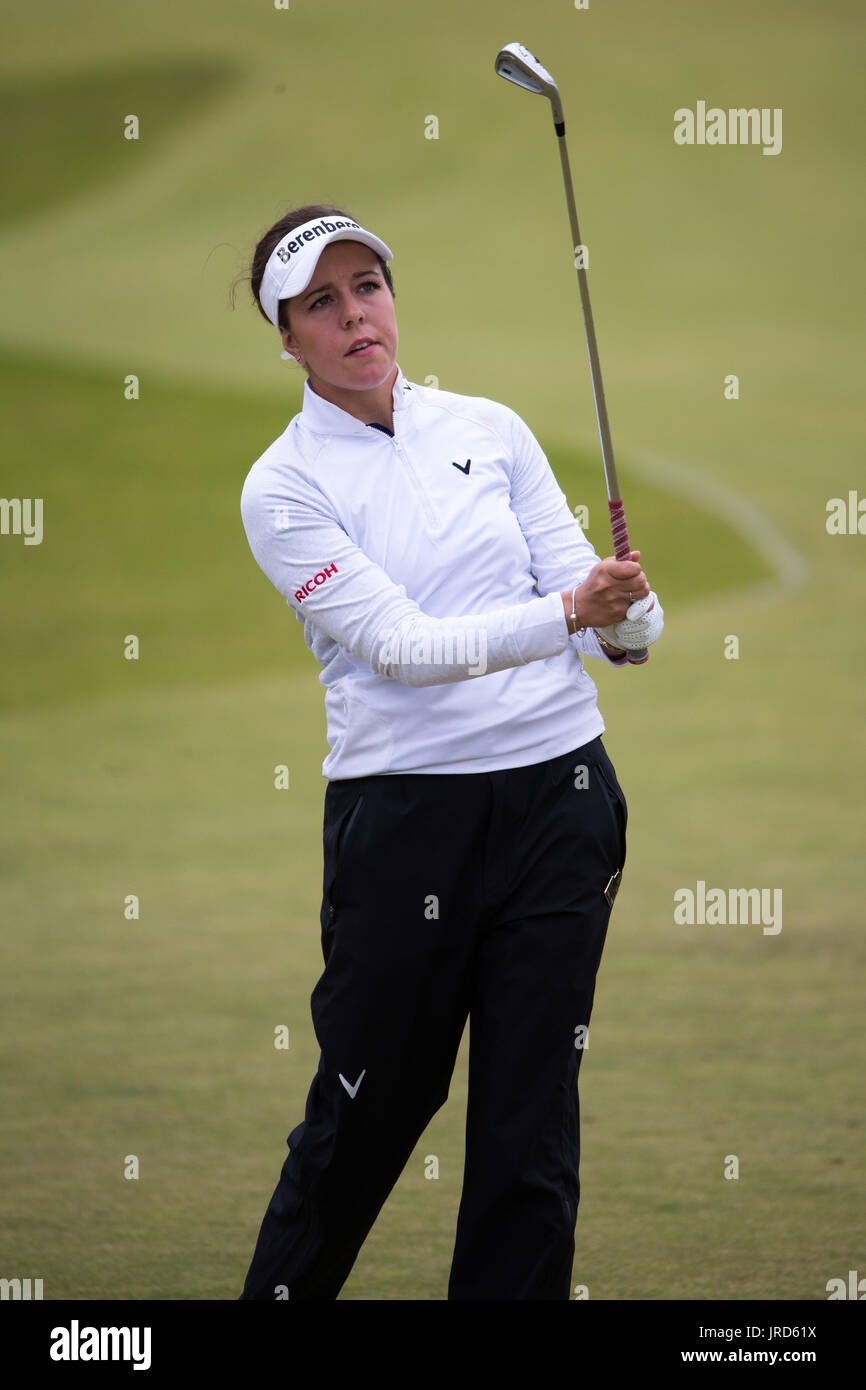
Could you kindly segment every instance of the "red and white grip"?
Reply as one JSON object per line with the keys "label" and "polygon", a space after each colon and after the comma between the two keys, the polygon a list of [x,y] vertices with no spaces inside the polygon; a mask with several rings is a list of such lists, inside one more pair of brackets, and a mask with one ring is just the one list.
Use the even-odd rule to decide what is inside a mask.
{"label": "red and white grip", "polygon": [[[628,533],[623,501],[608,501],[615,558],[619,560],[629,560],[631,553],[631,545]],[[629,664],[643,664],[648,661],[649,653],[647,649],[628,651],[627,658]]]}

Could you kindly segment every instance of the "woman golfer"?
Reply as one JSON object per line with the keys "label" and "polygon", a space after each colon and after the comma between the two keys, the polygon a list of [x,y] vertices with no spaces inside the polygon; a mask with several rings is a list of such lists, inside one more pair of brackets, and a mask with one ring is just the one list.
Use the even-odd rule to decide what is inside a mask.
{"label": "woman golfer", "polygon": [[251,274],[255,302],[306,374],[302,410],[254,464],[242,489],[241,514],[254,557],[304,625],[305,641],[321,667],[330,751],[324,761],[322,945],[325,966],[310,1001],[321,1060],[260,1231],[242,1299],[335,1300],[384,1202],[432,1116],[445,1102],[467,1016],[470,1034],[465,1170],[448,1291],[449,1299],[569,1299],[579,1192],[578,1074],[610,911],[626,858],[626,802],[600,737],[604,726],[582,653],[618,665],[660,636],[663,616],[634,552],[630,561],[600,560],[580,529],[532,432],[512,410],[499,403],[419,386],[400,371],[389,246],[337,208],[306,205],[281,218],[256,247]]}

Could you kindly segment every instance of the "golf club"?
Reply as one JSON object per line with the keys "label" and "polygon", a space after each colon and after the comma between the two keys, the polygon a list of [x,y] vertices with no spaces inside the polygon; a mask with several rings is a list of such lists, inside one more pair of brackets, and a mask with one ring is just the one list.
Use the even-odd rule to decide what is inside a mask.
{"label": "golf club", "polygon": [[[495,60],[495,71],[509,81],[535,94],[545,96],[550,102],[557,137],[571,228],[572,244],[579,285],[607,491],[615,558],[622,561],[630,558],[631,548],[615,464],[588,287],[587,275],[577,249],[583,245],[580,235],[565,135],[565,126],[561,99],[556,83],[540,62],[520,43],[511,43],[501,49]],[[648,650],[628,651],[629,664],[644,664],[648,659]]]}

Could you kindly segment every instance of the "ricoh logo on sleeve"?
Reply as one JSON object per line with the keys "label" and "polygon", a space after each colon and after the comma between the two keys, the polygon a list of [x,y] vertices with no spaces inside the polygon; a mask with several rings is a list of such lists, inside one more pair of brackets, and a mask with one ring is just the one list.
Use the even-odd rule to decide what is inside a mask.
{"label": "ricoh logo on sleeve", "polygon": [[315,588],[325,583],[328,577],[338,573],[338,568],[333,561],[330,565],[326,566],[304,585],[301,586],[295,593],[295,597],[298,602],[303,602],[304,598],[314,591]]}

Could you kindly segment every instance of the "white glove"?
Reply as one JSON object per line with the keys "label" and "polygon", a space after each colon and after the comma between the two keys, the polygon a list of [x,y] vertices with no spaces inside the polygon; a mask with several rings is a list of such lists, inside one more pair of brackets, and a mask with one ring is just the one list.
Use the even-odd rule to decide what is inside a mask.
{"label": "white glove", "polygon": [[632,604],[627,611],[626,618],[617,624],[594,629],[611,645],[626,650],[638,650],[647,648],[659,639],[664,625],[664,613],[656,594],[651,591],[649,596]]}

